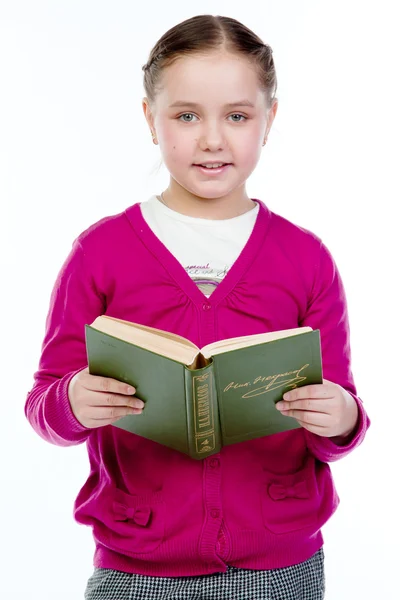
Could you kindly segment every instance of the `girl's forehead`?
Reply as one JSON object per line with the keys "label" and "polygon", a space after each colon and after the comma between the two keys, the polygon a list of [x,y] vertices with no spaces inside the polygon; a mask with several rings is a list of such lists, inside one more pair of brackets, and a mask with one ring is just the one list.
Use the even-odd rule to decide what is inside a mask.
{"label": "girl's forehead", "polygon": [[159,97],[163,102],[172,103],[179,101],[195,102],[199,97],[210,98],[217,95],[228,102],[238,101],[242,97],[252,96],[253,99],[262,93],[258,75],[254,64],[244,56],[222,52],[212,52],[202,55],[197,54],[180,57],[163,70],[160,84]]}
{"label": "girl's forehead", "polygon": [[168,67],[164,69],[164,75],[170,79],[180,78],[183,76],[189,81],[194,80],[200,76],[206,76],[214,73],[227,72],[238,77],[250,77],[256,75],[255,65],[250,59],[243,55],[230,53],[223,51],[212,51],[201,54],[196,53],[189,55],[184,55],[178,58]]}

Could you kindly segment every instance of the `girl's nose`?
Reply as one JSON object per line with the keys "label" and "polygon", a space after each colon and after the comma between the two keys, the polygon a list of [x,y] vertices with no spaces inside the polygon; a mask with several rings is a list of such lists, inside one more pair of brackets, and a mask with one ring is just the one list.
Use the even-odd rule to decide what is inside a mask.
{"label": "girl's nose", "polygon": [[199,143],[201,150],[206,151],[204,150],[215,151],[221,150],[225,147],[225,142],[224,137],[220,128],[215,126],[209,126],[205,128],[201,135],[199,139]]}

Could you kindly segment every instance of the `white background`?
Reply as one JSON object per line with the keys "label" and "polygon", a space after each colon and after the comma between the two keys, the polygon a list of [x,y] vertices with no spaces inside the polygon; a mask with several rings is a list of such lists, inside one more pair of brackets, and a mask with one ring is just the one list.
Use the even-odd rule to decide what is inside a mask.
{"label": "white background", "polygon": [[320,235],[335,256],[347,291],[352,336],[353,370],[359,393],[373,422],[364,444],[346,459],[332,465],[342,503],[325,530],[327,600],[398,599],[399,533],[399,499],[394,490],[399,473],[398,426],[400,416],[397,380],[399,372],[398,261],[398,229],[395,209],[399,199],[399,46],[394,1],[231,1],[192,3],[175,0],[150,2],[83,0],[43,1],[3,0],[0,4],[0,99],[1,381],[2,422],[1,445],[1,596],[8,599],[68,600],[81,598],[92,569],[93,543],[90,530],[75,523],[72,516],[73,501],[89,472],[85,446],[58,448],[39,439],[25,419],[23,407],[37,365],[52,284],[74,238],[91,223],[161,191],[169,179],[164,167],[159,168],[159,150],[153,144],[141,110],[142,67],[154,42],[171,26],[200,12],[227,15],[241,20],[273,47],[278,79],[279,110],[259,166],[249,181],[248,192],[266,202],[271,209]]}

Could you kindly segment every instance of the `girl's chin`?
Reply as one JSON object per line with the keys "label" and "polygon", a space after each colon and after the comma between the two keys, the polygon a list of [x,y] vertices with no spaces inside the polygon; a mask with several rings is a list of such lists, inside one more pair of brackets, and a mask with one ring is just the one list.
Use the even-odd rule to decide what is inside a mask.
{"label": "girl's chin", "polygon": [[190,192],[197,197],[202,198],[200,199],[217,200],[223,198],[229,195],[231,190],[227,190],[226,192],[218,191],[213,191],[213,192],[202,190],[194,190]]}
{"label": "girl's chin", "polygon": [[[206,199],[215,200],[231,195],[237,188],[242,187],[242,183],[237,181],[229,182],[215,179],[206,181],[207,180],[202,181],[190,179],[174,177],[175,181],[182,190],[190,193],[197,197]],[[175,190],[179,193],[178,189]]]}
{"label": "girl's chin", "polygon": [[218,199],[230,195],[235,191],[238,186],[236,185],[229,185],[225,182],[220,182],[219,184],[210,182],[199,185],[197,182],[183,186],[186,190],[198,197],[210,199]]}

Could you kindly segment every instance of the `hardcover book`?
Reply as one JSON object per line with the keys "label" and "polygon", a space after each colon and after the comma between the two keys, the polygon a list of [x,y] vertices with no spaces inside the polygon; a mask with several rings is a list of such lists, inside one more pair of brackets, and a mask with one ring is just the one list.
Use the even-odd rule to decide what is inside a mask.
{"label": "hardcover book", "polygon": [[196,459],[201,459],[218,452],[224,446],[301,427],[295,419],[281,414],[275,407],[285,391],[305,385],[323,383],[322,366],[319,330],[303,327],[221,340],[200,348],[185,338],[162,330],[102,315],[85,328],[87,356],[90,374],[115,378],[136,387],[135,396],[143,400],[145,406],[141,414],[124,416],[111,425],[167,446]]}

